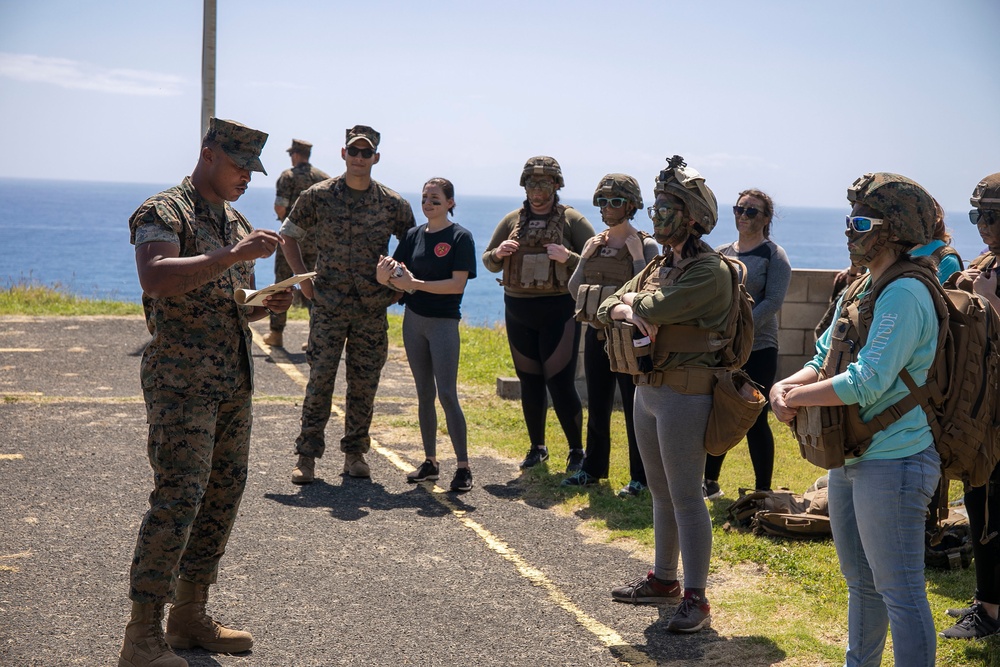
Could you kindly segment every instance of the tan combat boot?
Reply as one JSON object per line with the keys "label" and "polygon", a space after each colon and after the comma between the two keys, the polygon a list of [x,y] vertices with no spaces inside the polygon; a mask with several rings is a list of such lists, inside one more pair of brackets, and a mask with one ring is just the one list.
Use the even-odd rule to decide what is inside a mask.
{"label": "tan combat boot", "polygon": [[118,667],[188,667],[188,662],[174,653],[166,643],[164,639],[162,623],[163,615],[163,604],[147,604],[132,602],[131,618],[126,627],[123,646],[120,653]]}
{"label": "tan combat boot", "polygon": [[188,649],[199,647],[209,651],[224,653],[237,653],[247,651],[253,646],[252,635],[248,632],[230,629],[206,615],[205,607],[208,596],[208,585],[195,583],[178,578],[174,604],[171,608],[167,621],[165,641],[172,647],[179,649]]}
{"label": "tan combat boot", "polygon": [[272,330],[263,336],[263,342],[272,347],[283,347],[283,333],[279,331],[274,331]]}
{"label": "tan combat boot", "polygon": [[310,456],[299,455],[296,466],[293,470],[291,480],[293,484],[308,484],[314,482],[315,458]]}
{"label": "tan combat boot", "polygon": [[345,454],[344,472],[352,477],[361,478],[366,478],[370,477],[370,469],[362,453],[358,452],[353,452]]}

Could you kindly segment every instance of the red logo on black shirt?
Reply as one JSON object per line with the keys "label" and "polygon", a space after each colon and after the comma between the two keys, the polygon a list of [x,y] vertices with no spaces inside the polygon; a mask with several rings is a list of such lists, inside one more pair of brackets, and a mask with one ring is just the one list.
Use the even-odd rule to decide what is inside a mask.
{"label": "red logo on black shirt", "polygon": [[451,246],[450,244],[443,242],[436,245],[434,249],[434,252],[437,257],[444,257],[450,252]]}

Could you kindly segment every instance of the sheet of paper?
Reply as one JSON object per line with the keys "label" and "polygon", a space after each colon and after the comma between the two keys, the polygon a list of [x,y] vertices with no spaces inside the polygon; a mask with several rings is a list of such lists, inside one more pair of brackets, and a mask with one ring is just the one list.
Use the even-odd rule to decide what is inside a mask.
{"label": "sheet of paper", "polygon": [[234,295],[235,300],[239,305],[256,306],[263,305],[263,300],[268,296],[282,291],[316,275],[316,272],[307,272],[307,273],[295,275],[288,279],[258,290],[237,289]]}

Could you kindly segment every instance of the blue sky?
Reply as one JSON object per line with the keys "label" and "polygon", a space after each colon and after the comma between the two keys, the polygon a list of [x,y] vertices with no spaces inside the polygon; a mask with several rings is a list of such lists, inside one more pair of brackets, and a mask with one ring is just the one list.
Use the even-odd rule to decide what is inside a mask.
{"label": "blue sky", "polygon": [[[780,205],[845,206],[845,188],[865,171],[895,171],[916,179],[950,210],[963,210],[978,179],[1000,169],[1000,3],[995,0],[672,2],[668,0],[451,2],[330,2],[219,0],[217,113],[271,133],[262,158],[269,175],[255,175],[253,186],[270,188],[288,160],[285,150],[294,136],[314,142],[313,164],[337,174],[345,128],[357,123],[371,124],[384,135],[375,178],[402,192],[415,192],[431,176],[448,176],[461,194],[518,196],[518,175],[526,158],[540,153],[555,156],[563,166],[568,197],[589,197],[602,174],[618,170],[635,175],[650,198],[653,179],[669,154],[683,154],[724,202],[751,185],[769,191]],[[164,2],[0,0],[0,176],[174,184],[194,167],[200,128],[201,1]]]}

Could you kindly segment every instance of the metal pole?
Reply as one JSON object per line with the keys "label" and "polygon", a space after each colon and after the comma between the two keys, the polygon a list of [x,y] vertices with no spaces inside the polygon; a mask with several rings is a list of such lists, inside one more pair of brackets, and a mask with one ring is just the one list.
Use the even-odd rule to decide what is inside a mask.
{"label": "metal pole", "polygon": [[210,118],[215,115],[216,50],[216,0],[203,0],[203,41],[202,64],[202,97],[201,120],[201,132],[199,140],[207,133]]}

